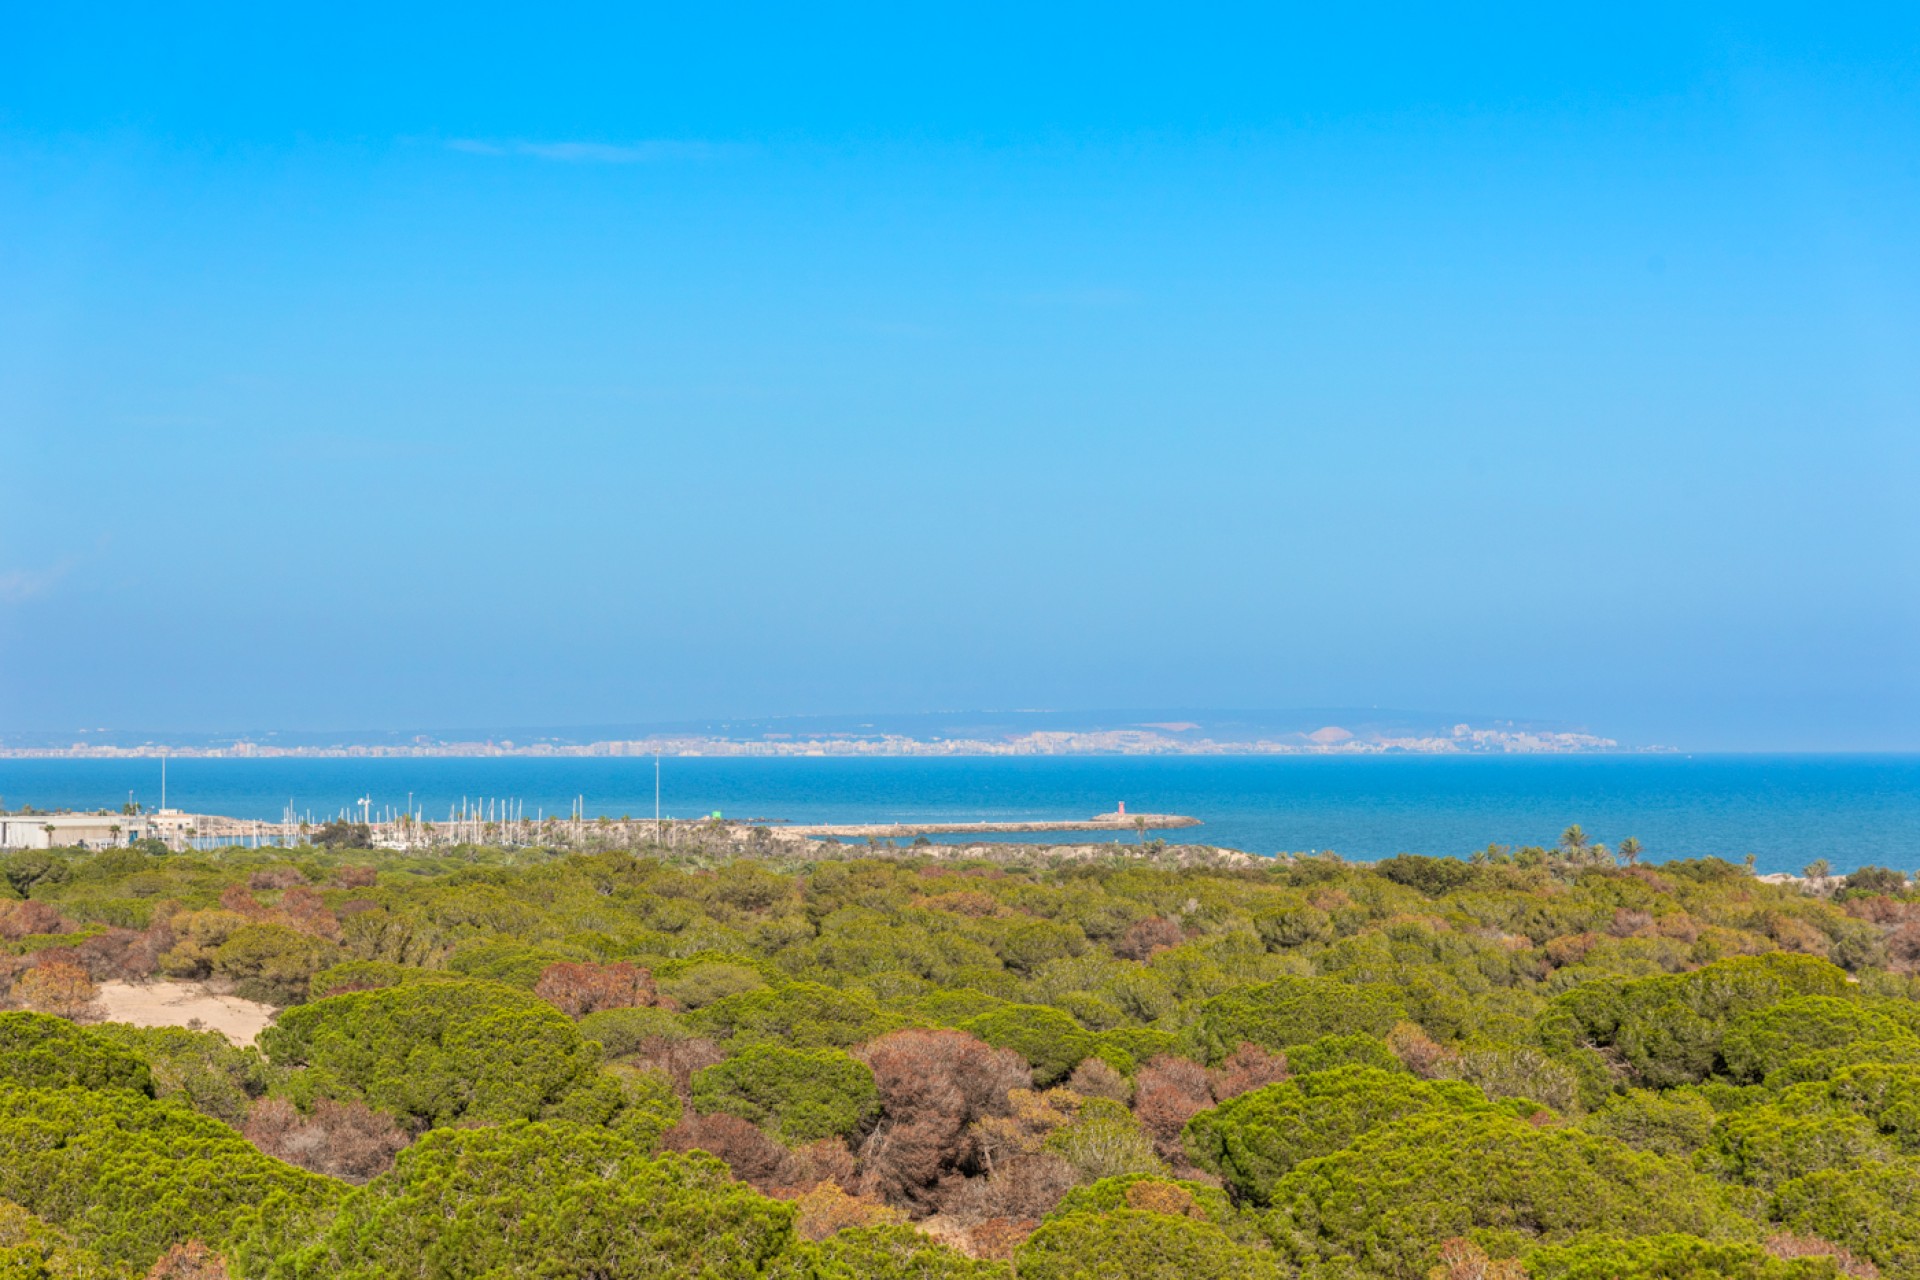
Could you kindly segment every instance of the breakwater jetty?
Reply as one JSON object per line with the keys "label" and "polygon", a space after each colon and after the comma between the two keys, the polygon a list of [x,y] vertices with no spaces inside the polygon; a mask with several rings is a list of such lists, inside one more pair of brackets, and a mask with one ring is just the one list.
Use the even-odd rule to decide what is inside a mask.
{"label": "breakwater jetty", "polygon": [[784,825],[779,829],[783,834],[818,839],[890,839],[937,835],[963,835],[990,838],[997,835],[1080,832],[1138,833],[1201,826],[1199,818],[1182,815],[1115,812],[1078,820],[931,822]]}

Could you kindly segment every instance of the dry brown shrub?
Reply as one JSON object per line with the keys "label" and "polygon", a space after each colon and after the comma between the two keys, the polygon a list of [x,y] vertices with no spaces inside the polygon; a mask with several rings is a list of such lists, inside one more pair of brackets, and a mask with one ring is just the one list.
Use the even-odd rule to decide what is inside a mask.
{"label": "dry brown shrub", "polygon": [[1438,1265],[1428,1271],[1428,1280],[1526,1280],[1526,1271],[1516,1259],[1491,1259],[1484,1249],[1465,1238],[1455,1237],[1444,1242],[1440,1248]]}
{"label": "dry brown shrub", "polygon": [[1016,1156],[1038,1154],[1048,1136],[1072,1122],[1080,1107],[1081,1095],[1066,1089],[1039,1091],[1021,1088],[1010,1090],[1007,1096],[1010,1109],[1007,1114],[984,1117],[974,1123],[971,1134],[975,1147],[988,1168]]}
{"label": "dry brown shrub", "polygon": [[919,1212],[936,1207],[939,1184],[975,1169],[980,1155],[972,1127],[979,1119],[1010,1114],[1009,1092],[1027,1085],[1031,1071],[1017,1054],[994,1048],[963,1032],[948,1030],[906,1030],[880,1037],[865,1047],[861,1055],[873,1071],[884,1109],[882,1119],[861,1148],[862,1191]]}
{"label": "dry brown shrub", "polygon": [[1876,1266],[1868,1260],[1859,1258],[1843,1247],[1819,1237],[1782,1232],[1766,1237],[1765,1247],[1772,1256],[1787,1261],[1811,1257],[1829,1257],[1841,1273],[1857,1280],[1878,1280],[1879,1272]]}
{"label": "dry brown shrub", "polygon": [[792,1151],[791,1188],[797,1191],[812,1189],[827,1183],[837,1184],[843,1189],[851,1190],[857,1186],[857,1163],[845,1140],[837,1137],[829,1137],[803,1144]]}
{"label": "dry brown shrub", "polygon": [[1766,919],[1766,932],[1782,949],[1809,955],[1827,955],[1831,941],[1823,931],[1805,921],[1793,916],[1772,912]]}
{"label": "dry brown shrub", "polygon": [[0,901],[0,939],[15,941],[33,935],[43,935],[70,932],[72,927],[62,918],[57,909],[46,903],[33,900],[18,901]]}
{"label": "dry brown shrub", "polygon": [[197,1239],[181,1243],[176,1243],[154,1263],[145,1276],[145,1280],[228,1280],[230,1273],[225,1259]]}
{"label": "dry brown shrub", "polygon": [[1083,1097],[1103,1097],[1127,1104],[1131,1102],[1134,1087],[1123,1075],[1101,1059],[1089,1057],[1079,1064],[1069,1078],[1067,1086],[1071,1091]]}
{"label": "dry brown shrub", "polygon": [[1204,1216],[1188,1190],[1176,1183],[1157,1179],[1145,1179],[1127,1186],[1124,1199],[1128,1208],[1169,1215],[1199,1218]]}
{"label": "dry brown shrub", "polygon": [[1388,1048],[1410,1072],[1423,1078],[1433,1079],[1444,1064],[1454,1056],[1445,1048],[1433,1039],[1418,1025],[1409,1021],[1395,1023],[1386,1038]]}
{"label": "dry brown shrub", "polygon": [[1889,959],[1889,968],[1898,974],[1911,975],[1920,971],[1920,923],[1911,923],[1898,926],[1889,933],[1886,939],[1886,947]]}
{"label": "dry brown shrub", "polygon": [[1842,909],[1851,917],[1882,926],[1904,923],[1914,918],[1914,904],[1905,903],[1886,895],[1852,897],[1842,904]]}
{"label": "dry brown shrub", "polygon": [[1165,1160],[1183,1157],[1181,1131],[1194,1114],[1214,1104],[1208,1073],[1198,1064],[1182,1058],[1161,1057],[1151,1060],[1136,1076],[1134,1111],[1146,1133],[1153,1139],[1156,1150]]}
{"label": "dry brown shrub", "polygon": [[888,1225],[904,1221],[904,1214],[875,1200],[849,1193],[834,1182],[823,1182],[794,1198],[797,1211],[795,1230],[804,1239],[817,1242],[841,1230],[853,1227],[870,1227]]}
{"label": "dry brown shrub", "polygon": [[1685,911],[1676,911],[1656,917],[1655,930],[1661,936],[1690,944],[1698,940],[1702,925]]}
{"label": "dry brown shrub", "polygon": [[557,962],[544,971],[534,987],[534,994],[575,1018],[608,1009],[652,1006],[658,998],[650,970],[627,962],[604,964]]}
{"label": "dry brown shrub", "polygon": [[746,1121],[723,1112],[706,1116],[690,1114],[663,1136],[662,1144],[665,1149],[680,1152],[699,1150],[706,1151],[727,1165],[735,1178],[766,1194],[792,1184],[795,1162],[786,1148],[759,1128]]}
{"label": "dry brown shrub", "polygon": [[1124,959],[1144,961],[1156,952],[1179,946],[1185,939],[1185,932],[1175,921],[1162,917],[1151,917],[1136,922],[1127,929],[1120,939],[1113,944],[1114,955]]}
{"label": "dry brown shrub", "polygon": [[1037,1219],[1019,1219],[996,1216],[976,1224],[965,1232],[965,1250],[975,1258],[994,1261],[1005,1261],[1011,1258],[1014,1250],[1029,1237],[1039,1224]]}
{"label": "dry brown shrub", "polygon": [[67,957],[44,958],[20,975],[14,982],[11,997],[14,1002],[30,1010],[73,1020],[87,1018],[97,1012],[95,1003],[99,992],[85,967]]}
{"label": "dry brown shrub", "polygon": [[1215,1101],[1222,1102],[1261,1087],[1288,1079],[1291,1073],[1286,1055],[1243,1041],[1218,1067],[1209,1073],[1209,1086]]}
{"label": "dry brown shrub", "polygon": [[376,867],[371,866],[350,865],[337,867],[333,874],[333,882],[338,888],[349,889],[372,887],[377,883],[378,873]]}
{"label": "dry brown shrub", "polygon": [[1353,903],[1352,898],[1342,890],[1323,886],[1315,889],[1308,896],[1308,901],[1311,906],[1329,913],[1351,907]]}
{"label": "dry brown shrub", "polygon": [[1644,935],[1652,930],[1654,919],[1652,913],[1644,910],[1630,909],[1622,907],[1615,910],[1613,918],[1608,927],[1608,932],[1614,936],[1622,938]]}
{"label": "dry brown shrub", "polygon": [[409,1144],[409,1136],[392,1118],[356,1100],[341,1102],[323,1098],[315,1103],[311,1116],[304,1116],[285,1099],[269,1098],[257,1102],[249,1111],[241,1133],[261,1151],[310,1171],[354,1183],[364,1183],[390,1167],[397,1153]]}
{"label": "dry brown shrub", "polygon": [[109,929],[89,937],[67,951],[73,960],[84,967],[95,980],[114,980],[137,981],[151,976],[157,970],[159,957],[172,943],[171,933],[161,924],[145,930]]}
{"label": "dry brown shrub", "polygon": [[918,908],[938,911],[970,918],[983,918],[1010,914],[1009,910],[996,899],[987,894],[972,890],[957,890],[915,899],[911,905]]}
{"label": "dry brown shrub", "polygon": [[1671,893],[1673,888],[1672,883],[1651,868],[1644,866],[1634,866],[1625,870],[1623,874],[1627,877],[1639,880],[1657,892]]}
{"label": "dry brown shrub", "polygon": [[219,900],[221,908],[245,917],[251,921],[265,921],[273,915],[272,909],[258,900],[245,885],[235,884],[224,889]]}
{"label": "dry brown shrub", "polygon": [[301,933],[331,941],[338,941],[341,935],[340,921],[327,906],[318,891],[303,885],[297,885],[285,889],[278,905],[278,911],[288,925]]}
{"label": "dry brown shrub", "polygon": [[250,874],[247,884],[250,889],[258,891],[272,891],[307,885],[310,881],[298,868],[288,865],[257,870]]}
{"label": "dry brown shrub", "polygon": [[655,1070],[667,1075],[683,1101],[689,1099],[691,1075],[724,1060],[724,1055],[713,1040],[697,1037],[681,1040],[658,1037],[648,1037],[641,1040],[626,1060],[637,1067]]}
{"label": "dry brown shrub", "polygon": [[1051,1212],[1080,1179],[1072,1164],[1051,1153],[1019,1155],[998,1164],[987,1176],[952,1180],[944,1187],[942,1210],[960,1223],[971,1224],[997,1219],[1036,1220]]}
{"label": "dry brown shrub", "polygon": [[1605,940],[1601,934],[1590,932],[1583,932],[1549,939],[1542,949],[1549,963],[1556,968],[1569,966],[1583,961],[1592,950]]}

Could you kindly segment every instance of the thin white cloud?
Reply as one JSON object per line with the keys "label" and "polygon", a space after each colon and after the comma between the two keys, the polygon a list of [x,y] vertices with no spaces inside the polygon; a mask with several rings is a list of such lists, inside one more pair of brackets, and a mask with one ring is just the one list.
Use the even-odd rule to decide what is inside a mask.
{"label": "thin white cloud", "polygon": [[0,603],[21,603],[46,594],[78,564],[79,556],[67,556],[47,568],[35,570],[18,568],[0,571]]}
{"label": "thin white cloud", "polygon": [[677,160],[695,160],[711,158],[723,149],[715,144],[688,140],[657,139],[618,144],[584,141],[557,141],[454,139],[445,143],[449,149],[475,155],[531,158],[573,164],[630,164]]}

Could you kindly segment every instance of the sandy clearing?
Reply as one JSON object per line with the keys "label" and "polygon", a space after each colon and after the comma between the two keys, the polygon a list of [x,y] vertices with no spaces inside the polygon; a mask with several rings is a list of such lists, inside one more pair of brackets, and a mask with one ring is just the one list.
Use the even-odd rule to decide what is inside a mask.
{"label": "sandy clearing", "polygon": [[268,1025],[275,1011],[271,1006],[228,995],[215,995],[199,984],[160,981],[141,984],[111,981],[100,983],[98,1001],[105,1021],[124,1022],[139,1026],[186,1026],[197,1020],[204,1029],[220,1031],[236,1044],[247,1045]]}

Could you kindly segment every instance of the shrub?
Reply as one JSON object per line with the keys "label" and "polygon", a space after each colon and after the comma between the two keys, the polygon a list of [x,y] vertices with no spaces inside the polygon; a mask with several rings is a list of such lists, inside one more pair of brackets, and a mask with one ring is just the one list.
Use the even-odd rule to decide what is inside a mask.
{"label": "shrub", "polygon": [[1783,1184],[1774,1195],[1772,1217],[1795,1233],[1820,1237],[1842,1246],[1894,1276],[1920,1275],[1920,1160],[1905,1158],[1882,1163],[1821,1171]]}
{"label": "shrub", "polygon": [[1133,1280],[1280,1280],[1289,1273],[1270,1251],[1236,1241],[1218,1226],[1193,1218],[1129,1209],[1100,1214],[1078,1213],[1055,1217],[1042,1224],[1014,1253],[1020,1280],[1111,1280],[1115,1276]]}
{"label": "shrub", "polygon": [[417,1125],[434,1126],[462,1120],[495,1121],[538,1117],[559,1107],[569,1096],[596,1085],[597,1052],[562,1013],[528,994],[492,982],[450,981],[414,984],[332,997],[286,1011],[259,1039],[275,1064],[308,1069],[312,1089],[365,1099],[368,1104]]}
{"label": "shrub", "polygon": [[1532,1243],[1559,1243],[1583,1232],[1635,1235],[1677,1231],[1710,1239],[1752,1239],[1755,1228],[1731,1207],[1717,1183],[1681,1165],[1569,1128],[1536,1128],[1498,1112],[1422,1114],[1373,1130],[1340,1152],[1297,1166],[1272,1188],[1277,1235],[1302,1262],[1349,1254],[1366,1270],[1410,1280],[1423,1276],[1439,1240],[1470,1235],[1494,1252],[1511,1254]]}
{"label": "shrub", "polygon": [[1728,1074],[1738,1081],[1757,1081],[1795,1059],[1822,1050],[1841,1047],[1854,1042],[1894,1039],[1908,1034],[1905,1028],[1883,1013],[1854,1001],[1831,996],[1814,995],[1793,998],[1737,1018],[1727,1030],[1721,1048]]}
{"label": "shrub", "polygon": [[1196,1115],[1185,1125],[1185,1148],[1198,1166],[1222,1177],[1239,1194],[1263,1205],[1270,1202],[1279,1181],[1301,1161],[1342,1150],[1364,1133],[1408,1116],[1435,1111],[1459,1114],[1489,1110],[1491,1105],[1476,1087],[1455,1082],[1424,1082],[1403,1072],[1355,1066],[1296,1078],[1247,1093]]}
{"label": "shrub", "polygon": [[693,1104],[702,1114],[720,1111],[772,1129],[788,1142],[804,1142],[832,1136],[856,1138],[877,1118],[881,1104],[871,1068],[838,1049],[801,1050],[758,1044],[729,1059],[694,1074],[691,1084]]}
{"label": "shrub", "polygon": [[235,991],[244,998],[281,1006],[306,1000],[313,977],[338,959],[338,949],[328,942],[276,923],[255,923],[237,928],[212,952],[211,970],[236,982]]}
{"label": "shrub", "polygon": [[1852,1167],[1862,1162],[1884,1160],[1894,1153],[1870,1121],[1854,1113],[1797,1115],[1772,1105],[1745,1109],[1722,1118],[1715,1127],[1712,1164],[1723,1177],[1770,1189],[1785,1181],[1824,1169]]}
{"label": "shrub", "polygon": [[750,991],[724,997],[688,1016],[689,1025],[738,1049],[752,1043],[774,1043],[796,1048],[848,1047],[868,1041],[898,1027],[903,1019],[882,1010],[868,995],[837,990],[811,982],[798,982],[771,989]]}
{"label": "shrub", "polygon": [[1047,1136],[1043,1149],[1072,1165],[1081,1181],[1088,1182],[1134,1174],[1161,1174],[1167,1170],[1155,1154],[1151,1140],[1124,1105],[1108,1099],[1087,1099],[1072,1122]]}
{"label": "shrub", "polygon": [[1526,1257],[1527,1274],[1535,1280],[1686,1280],[1709,1276],[1726,1280],[1832,1280],[1840,1274],[1829,1258],[1782,1261],[1756,1243],[1705,1240],[1692,1236],[1667,1233],[1631,1239],[1602,1237],[1531,1250]]}
{"label": "shrub", "polygon": [[221,1033],[177,1027],[141,1027],[109,1023],[92,1028],[91,1033],[145,1060],[151,1072],[155,1097],[176,1099],[202,1114],[239,1126],[253,1100],[267,1090],[270,1073],[267,1062],[255,1046],[237,1047]]}
{"label": "shrub", "polygon": [[9,1280],[121,1280],[125,1273],[104,1263],[96,1253],[76,1245],[67,1233],[35,1217],[16,1204],[0,1201],[0,1275]]}
{"label": "shrub", "polygon": [[1043,1088],[1064,1079],[1096,1046],[1097,1040],[1070,1016],[1050,1007],[1035,1005],[1007,1005],[964,1022],[961,1029],[998,1048],[1013,1050],[1030,1064],[1033,1084]]}
{"label": "shrub", "polygon": [[910,1226],[885,1224],[846,1228],[815,1244],[805,1244],[774,1264],[768,1272],[769,1280],[1012,1280],[1005,1265],[973,1259],[937,1243]]}
{"label": "shrub", "polygon": [[1403,1071],[1403,1063],[1388,1049],[1386,1041],[1370,1034],[1324,1036],[1308,1044],[1292,1046],[1287,1049],[1284,1060],[1293,1073],[1302,1074],[1324,1071],[1344,1066],[1366,1066],[1388,1071]]}
{"label": "shrub", "polygon": [[146,1268],[172,1243],[197,1237],[223,1249],[251,1238],[294,1237],[338,1198],[340,1185],[262,1155],[225,1124],[127,1090],[0,1088],[0,1198],[14,1201],[40,1217],[73,1231],[78,1241],[110,1261]]}
{"label": "shrub", "polygon": [[517,1122],[494,1127],[436,1131],[403,1153],[390,1174],[346,1197],[335,1220],[318,1242],[289,1256],[274,1272],[291,1280],[383,1280],[400,1275],[469,1276],[594,1276],[612,1279],[695,1276],[708,1280],[748,1280],[792,1246],[792,1209],[732,1182],[718,1160],[672,1155],[648,1157],[613,1133],[560,1123]]}
{"label": "shrub", "polygon": [[1201,1004],[1190,1034],[1196,1049],[1206,1063],[1217,1064],[1242,1043],[1247,1041],[1276,1051],[1311,1042],[1324,1036],[1360,1033],[1383,1037],[1404,1014],[1398,1000],[1389,989],[1322,978],[1290,977],[1222,994]]}
{"label": "shrub", "polygon": [[155,1092],[152,1072],[141,1058],[101,1032],[78,1028],[69,1022],[47,1014],[24,1012],[0,1012],[0,1082],[35,1088],[73,1086],[85,1089],[124,1089],[149,1097]]}
{"label": "shrub", "polygon": [[1615,1139],[1640,1150],[1668,1157],[1689,1157],[1709,1141],[1715,1119],[1713,1109],[1705,1099],[1696,1093],[1664,1094],[1643,1090],[1634,1090],[1610,1100],[1607,1105],[1587,1119],[1584,1127],[1595,1134]]}

